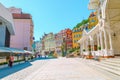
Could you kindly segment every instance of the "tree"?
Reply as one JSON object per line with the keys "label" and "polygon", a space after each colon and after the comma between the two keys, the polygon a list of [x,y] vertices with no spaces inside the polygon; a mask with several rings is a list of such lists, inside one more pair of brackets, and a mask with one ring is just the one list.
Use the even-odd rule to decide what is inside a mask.
{"label": "tree", "polygon": [[80,26],[87,24],[89,20],[88,19],[84,19],[86,20],[83,20],[74,27],[73,29],[76,28],[80,28]]}

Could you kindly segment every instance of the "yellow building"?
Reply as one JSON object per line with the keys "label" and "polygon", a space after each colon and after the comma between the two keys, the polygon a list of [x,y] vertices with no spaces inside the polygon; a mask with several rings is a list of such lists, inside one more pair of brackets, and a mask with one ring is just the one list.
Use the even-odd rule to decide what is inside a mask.
{"label": "yellow building", "polygon": [[[78,40],[80,40],[80,37],[81,39],[83,29],[84,29],[88,32],[89,31],[98,24],[98,19],[96,13],[97,12],[92,12],[89,17],[88,19],[88,23],[86,19],[86,21],[84,20],[79,24],[84,24],[78,28],[77,27],[72,30],[72,38],[73,44],[73,48],[78,48],[79,47]],[[86,23],[85,24],[85,22],[86,22]]]}
{"label": "yellow building", "polygon": [[74,28],[72,31],[72,38],[73,44],[73,48],[78,48],[79,47],[78,40],[80,40],[80,39],[82,35],[82,29],[80,28]]}

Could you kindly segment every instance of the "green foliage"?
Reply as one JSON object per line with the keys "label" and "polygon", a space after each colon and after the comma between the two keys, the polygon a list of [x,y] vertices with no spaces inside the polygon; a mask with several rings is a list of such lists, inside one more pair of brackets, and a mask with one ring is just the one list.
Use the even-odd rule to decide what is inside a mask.
{"label": "green foliage", "polygon": [[79,23],[72,29],[76,28],[80,28],[80,26],[87,24],[89,20],[87,19],[83,20],[81,20],[83,21]]}
{"label": "green foliage", "polygon": [[23,59],[21,60],[17,60],[13,62],[20,62],[25,60]]}
{"label": "green foliage", "polygon": [[71,53],[75,51],[79,51],[79,48],[73,48],[69,50],[69,53]]}
{"label": "green foliage", "polygon": [[89,51],[91,51],[91,48],[89,48]]}
{"label": "green foliage", "polygon": [[84,52],[87,50],[83,49]]}
{"label": "green foliage", "polygon": [[54,54],[53,56],[54,52],[52,50],[48,55],[48,57],[54,57]]}
{"label": "green foliage", "polygon": [[48,55],[49,57],[54,55],[52,54],[54,53],[49,53]]}
{"label": "green foliage", "polygon": [[62,57],[64,57],[65,56],[63,50],[62,53]]}
{"label": "green foliage", "polygon": [[99,45],[98,50],[101,50],[101,47]]}
{"label": "green foliage", "polygon": [[73,48],[69,50],[69,53],[71,53],[75,51],[75,48]]}
{"label": "green foliage", "polygon": [[8,63],[7,62],[4,62],[0,63],[0,65],[4,65]]}
{"label": "green foliage", "polygon": [[34,51],[35,52],[36,52],[35,48]]}
{"label": "green foliage", "polygon": [[32,59],[35,57],[31,56],[31,60]]}

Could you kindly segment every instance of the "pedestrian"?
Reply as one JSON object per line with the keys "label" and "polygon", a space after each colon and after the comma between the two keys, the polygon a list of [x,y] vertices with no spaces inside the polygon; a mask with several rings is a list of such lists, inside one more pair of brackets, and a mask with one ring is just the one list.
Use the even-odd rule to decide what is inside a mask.
{"label": "pedestrian", "polygon": [[45,51],[44,56],[46,59],[47,54]]}
{"label": "pedestrian", "polygon": [[42,58],[42,54],[40,52],[40,58]]}
{"label": "pedestrian", "polygon": [[39,59],[40,57],[40,55],[38,54]]}
{"label": "pedestrian", "polygon": [[14,58],[13,56],[10,56],[9,62],[9,66],[12,67],[13,66]]}
{"label": "pedestrian", "polygon": [[28,57],[26,55],[25,57],[25,62],[27,62],[28,61]]}

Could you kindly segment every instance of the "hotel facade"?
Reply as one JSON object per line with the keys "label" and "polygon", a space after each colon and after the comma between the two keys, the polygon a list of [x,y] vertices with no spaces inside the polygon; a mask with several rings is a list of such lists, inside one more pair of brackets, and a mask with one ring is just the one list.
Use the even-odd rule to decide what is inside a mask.
{"label": "hotel facade", "polygon": [[23,13],[22,10],[23,9],[12,7],[8,9],[12,14],[14,22],[15,29],[15,33],[17,33],[13,36],[11,36],[10,43],[10,47],[15,48],[27,50],[31,51],[32,50],[33,38],[33,31],[34,27],[32,19],[32,16],[31,15],[27,13]]}

